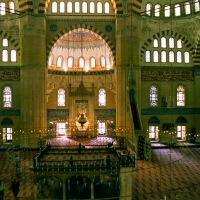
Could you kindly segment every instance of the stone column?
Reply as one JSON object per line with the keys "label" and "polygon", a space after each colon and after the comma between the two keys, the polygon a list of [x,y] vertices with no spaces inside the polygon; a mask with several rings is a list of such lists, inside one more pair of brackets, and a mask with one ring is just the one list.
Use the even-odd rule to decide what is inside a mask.
{"label": "stone column", "polygon": [[63,180],[63,200],[66,200],[66,182],[67,181]]}
{"label": "stone column", "polygon": [[[21,75],[20,80],[20,103],[21,127],[22,131],[21,138],[21,147],[33,147],[37,146],[37,137],[46,136],[46,84],[47,77],[46,54],[46,23],[44,18],[42,17],[26,15],[20,19],[20,26],[21,34],[20,32],[21,56],[21,66],[20,71]],[[34,140],[31,138],[34,134]]]}
{"label": "stone column", "polygon": [[91,184],[91,200],[94,200],[94,181],[92,179]]}

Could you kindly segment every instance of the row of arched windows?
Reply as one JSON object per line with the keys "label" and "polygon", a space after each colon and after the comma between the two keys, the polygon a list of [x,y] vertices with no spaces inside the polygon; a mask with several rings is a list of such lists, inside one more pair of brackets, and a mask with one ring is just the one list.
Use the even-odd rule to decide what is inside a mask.
{"label": "row of arched windows", "polygon": [[4,62],[16,62],[17,60],[17,53],[15,49],[10,49],[9,47],[9,43],[7,38],[3,38],[2,41],[2,54],[1,61]]}
{"label": "row of arched windows", "polygon": [[[75,67],[75,61],[74,57],[71,56],[67,58],[67,61],[64,60],[63,56],[58,56],[57,60],[56,61],[56,67],[59,68],[63,68],[64,70],[71,69]],[[90,57],[89,62],[90,63],[86,65],[86,62],[84,57],[79,57],[78,60],[78,67],[82,69],[85,68],[86,71],[90,69],[94,69],[97,65],[97,59],[94,57]],[[107,63],[105,56],[100,56],[99,62],[100,60],[100,66],[103,68],[110,69],[111,67],[110,62],[111,64],[111,55],[109,58],[109,62]],[[52,66],[53,65],[54,57],[52,54],[49,58],[48,65],[48,66]]]}
{"label": "row of arched windows", "polygon": [[[158,86],[154,85],[152,85],[151,87],[150,85],[149,92],[149,106],[152,107],[158,107],[159,101],[159,95]],[[179,106],[185,106],[185,87],[183,85],[179,85],[176,89],[176,105]]]}
{"label": "row of arched windows", "polygon": [[8,3],[2,2],[0,2],[0,15],[6,15],[6,13],[11,14],[15,13],[15,5],[13,1],[9,1]]}
{"label": "row of arched windows", "polygon": [[[65,90],[61,88],[59,90],[58,88],[57,99],[57,105],[58,107],[62,107],[65,106],[66,99]],[[102,107],[106,106],[106,90],[104,88],[100,88],[98,92],[98,105],[100,106],[104,106]]]}
{"label": "row of arched windows", "polygon": [[152,43],[152,46],[149,46],[149,50],[146,50],[145,53],[145,62],[148,63],[152,62],[157,63],[159,62],[164,63],[183,63],[187,64],[190,63],[190,54],[189,52],[184,50],[183,47],[183,45],[181,39],[175,39],[172,37],[162,37],[158,40],[159,39],[154,39]]}
{"label": "row of arched windows", "polygon": [[89,13],[108,14],[110,13],[110,4],[107,2],[104,3],[100,2],[95,3],[93,2],[89,2],[89,3],[85,1],[81,2],[81,3],[77,1],[73,3],[70,1],[66,3],[67,2],[62,1],[58,3],[59,2],[53,1],[51,5],[52,6],[51,11],[53,13],[61,13],[59,14],[68,13],[80,13],[85,14]]}
{"label": "row of arched windows", "polygon": [[147,3],[146,6],[146,10],[145,12],[147,16],[160,17],[169,17],[173,16],[178,17],[182,15],[188,15],[193,13],[193,11],[195,12],[199,12],[200,10],[200,5],[199,0],[194,0],[194,1],[178,3],[172,4],[174,5],[167,4],[163,6],[159,4],[152,5],[154,4],[150,3]]}

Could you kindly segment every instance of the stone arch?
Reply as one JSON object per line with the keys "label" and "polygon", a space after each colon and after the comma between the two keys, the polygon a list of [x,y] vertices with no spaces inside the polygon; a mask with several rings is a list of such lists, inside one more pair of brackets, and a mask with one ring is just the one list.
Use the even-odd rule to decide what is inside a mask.
{"label": "stone arch", "polygon": [[189,40],[180,34],[171,30],[164,30],[166,31],[162,31],[155,34],[150,38],[148,38],[144,44],[142,46],[140,51],[141,55],[141,59],[143,58],[144,54],[145,51],[152,42],[154,39],[161,38],[163,36],[171,36],[177,39],[181,39],[183,42],[186,48],[191,52],[192,56],[192,58],[195,53],[194,48]]}
{"label": "stone arch", "polygon": [[200,58],[200,32],[197,37],[196,46],[195,51],[193,57],[193,62],[194,66],[197,65],[195,66],[199,66]]}
{"label": "stone arch", "polygon": [[148,121],[148,124],[151,125],[159,125],[160,124],[160,120],[155,116],[151,117]]}
{"label": "stone arch", "polygon": [[14,126],[14,124],[12,120],[13,119],[11,119],[7,117],[3,119],[1,123],[2,128],[3,127],[7,127]]}
{"label": "stone arch", "polygon": [[116,60],[116,52],[115,47],[112,42],[103,32],[92,26],[85,24],[76,24],[72,26],[70,26],[62,30],[57,34],[56,35],[49,43],[47,47],[46,55],[47,59],[47,63],[48,61],[48,57],[52,47],[59,38],[66,33],[75,29],[82,28],[89,30],[97,34],[103,39],[104,39],[106,43],[107,43],[111,50],[113,54],[114,60],[114,64]]}
{"label": "stone arch", "polygon": [[10,43],[14,46],[12,47],[15,47],[18,54],[19,56],[20,52],[20,47],[19,42],[12,38],[12,36],[9,36],[11,35],[6,32],[2,30],[0,30],[0,35],[5,38],[7,38],[9,42],[12,42]]}
{"label": "stone arch", "polygon": [[181,116],[176,119],[176,124],[187,124],[187,119],[183,116]]}

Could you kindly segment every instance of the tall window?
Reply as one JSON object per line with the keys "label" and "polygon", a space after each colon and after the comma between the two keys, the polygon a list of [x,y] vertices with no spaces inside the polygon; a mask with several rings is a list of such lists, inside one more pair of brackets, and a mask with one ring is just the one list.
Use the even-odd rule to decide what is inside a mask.
{"label": "tall window", "polygon": [[158,140],[158,135],[159,129],[158,131],[158,126],[149,126],[149,139],[152,140]]}
{"label": "tall window", "polygon": [[146,51],[145,54],[145,60],[146,62],[150,62],[151,60],[150,55],[150,51]]}
{"label": "tall window", "polygon": [[155,7],[155,15],[156,17],[160,17],[160,12],[161,6],[158,4],[156,4]]}
{"label": "tall window", "polygon": [[182,61],[182,52],[178,51],[177,52],[177,63],[181,63]]}
{"label": "tall window", "polygon": [[57,2],[52,2],[52,13],[57,13],[57,8],[58,10],[57,6],[58,8]]}
{"label": "tall window", "polygon": [[6,49],[2,50],[2,62],[8,62],[8,50],[4,50]]}
{"label": "tall window", "polygon": [[177,39],[177,48],[182,48],[182,42],[180,38],[178,41]]}
{"label": "tall window", "polygon": [[62,67],[63,57],[61,56],[59,56],[57,60],[57,67]]}
{"label": "tall window", "polygon": [[169,48],[174,48],[174,38],[170,37],[169,40]]}
{"label": "tall window", "polygon": [[106,123],[104,122],[100,122],[99,120],[98,125],[98,134],[103,135],[106,133]]}
{"label": "tall window", "polygon": [[164,10],[164,16],[166,17],[170,17],[170,6],[169,5],[165,5]]}
{"label": "tall window", "polygon": [[91,57],[90,60],[90,66],[91,68],[95,68],[96,66],[96,61],[94,57]]}
{"label": "tall window", "polygon": [[97,13],[102,13],[102,4],[103,3],[99,2],[97,4]]}
{"label": "tall window", "polygon": [[3,128],[3,136],[5,136],[6,142],[11,142],[12,140],[12,128]]}
{"label": "tall window", "polygon": [[162,48],[166,48],[166,39],[167,38],[163,37],[161,39],[161,46]]}
{"label": "tall window", "polygon": [[174,52],[173,51],[169,51],[169,62],[172,63],[174,62]]}
{"label": "tall window", "polygon": [[98,94],[99,99],[98,97],[99,106],[106,106],[106,90],[102,88],[100,89],[99,90],[99,96]]}
{"label": "tall window", "polygon": [[64,135],[66,132],[66,123],[57,123],[56,127],[57,125],[57,133],[60,135]]}
{"label": "tall window", "polygon": [[190,59],[189,52],[184,52],[184,61],[185,63],[189,63],[190,61]]}
{"label": "tall window", "polygon": [[154,39],[153,42],[153,47],[156,47],[154,48],[158,47],[158,39]]}
{"label": "tall window", "polygon": [[166,63],[166,51],[162,51],[161,54],[161,62]]}
{"label": "tall window", "polygon": [[2,41],[2,46],[4,47],[8,47],[8,39],[4,38]]}
{"label": "tall window", "polygon": [[10,1],[9,4],[9,9],[10,13],[15,13],[15,7],[14,2]]}
{"label": "tall window", "polygon": [[185,90],[184,86],[180,85],[177,87],[177,106],[185,106]]}
{"label": "tall window", "polygon": [[5,9],[6,11],[5,7],[6,9],[6,4],[4,3],[0,3],[0,15],[5,15],[6,14]]}
{"label": "tall window", "polygon": [[109,12],[109,3],[107,1],[104,5],[104,13],[108,14]]}
{"label": "tall window", "polygon": [[75,2],[75,13],[80,13],[80,3],[79,2]]}
{"label": "tall window", "polygon": [[16,62],[16,50],[11,50],[11,62]]}
{"label": "tall window", "polygon": [[72,13],[72,2],[67,2],[67,13]]}
{"label": "tall window", "polygon": [[106,60],[104,56],[102,56],[100,57],[101,67],[105,67],[106,65]]}
{"label": "tall window", "polygon": [[149,91],[150,105],[151,107],[158,106],[158,90],[157,86],[154,86],[154,85],[150,87]]}
{"label": "tall window", "polygon": [[60,106],[65,106],[65,90],[64,89],[60,89],[58,90],[58,94],[57,101],[58,99],[57,105]]}
{"label": "tall window", "polygon": [[146,6],[146,15],[150,16],[151,14],[152,6],[149,2]]}
{"label": "tall window", "polygon": [[3,107],[6,108],[11,108],[12,106],[12,92],[11,87],[7,86],[3,89]]}
{"label": "tall window", "polygon": [[186,15],[191,14],[191,11],[190,4],[191,3],[187,2],[185,4],[185,13]]}
{"label": "tall window", "polygon": [[158,62],[158,51],[154,51],[153,54],[153,62]]}
{"label": "tall window", "polygon": [[182,140],[186,140],[186,126],[177,126],[177,139]]}
{"label": "tall window", "polygon": [[50,55],[49,58],[48,62],[48,66],[52,66],[53,62],[53,55]]}
{"label": "tall window", "polygon": [[79,66],[80,68],[84,68],[85,64],[85,61],[83,57],[80,57],[79,60]]}
{"label": "tall window", "polygon": [[175,16],[180,16],[181,14],[181,9],[180,4],[175,4],[174,8],[175,12]]}
{"label": "tall window", "polygon": [[195,12],[199,12],[200,11],[200,7],[199,0],[194,0],[195,10]]}
{"label": "tall window", "polygon": [[60,13],[64,13],[65,11],[65,3],[64,2],[60,2]]}
{"label": "tall window", "polygon": [[90,2],[90,13],[95,13],[95,6],[94,2]]}
{"label": "tall window", "polygon": [[87,2],[83,2],[82,5],[82,13],[87,13]]}
{"label": "tall window", "polygon": [[68,68],[72,68],[73,66],[73,57],[69,57],[68,60]]}

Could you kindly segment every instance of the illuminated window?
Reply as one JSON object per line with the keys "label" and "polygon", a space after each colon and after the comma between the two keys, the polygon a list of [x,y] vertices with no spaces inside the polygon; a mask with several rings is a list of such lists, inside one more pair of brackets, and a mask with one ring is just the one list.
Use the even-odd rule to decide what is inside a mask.
{"label": "illuminated window", "polygon": [[96,66],[96,61],[94,57],[91,57],[90,60],[90,66],[91,68],[95,68]]}
{"label": "illuminated window", "polygon": [[170,63],[174,63],[174,52],[173,51],[169,51],[169,61]]}
{"label": "illuminated window", "polygon": [[170,17],[170,6],[169,5],[165,5],[164,10],[164,16],[166,17]]}
{"label": "illuminated window", "polygon": [[160,17],[160,13],[161,7],[159,4],[156,4],[155,7],[155,15],[156,17]]}
{"label": "illuminated window", "polygon": [[177,87],[177,106],[185,106],[185,90],[184,86],[180,85]]}
{"label": "illuminated window", "polygon": [[161,46],[162,48],[166,48],[166,39],[167,38],[163,37],[161,39]]}
{"label": "illuminated window", "polygon": [[106,123],[104,122],[98,122],[98,134],[103,135],[107,134],[106,133]]}
{"label": "illuminated window", "polygon": [[50,55],[49,58],[48,62],[48,66],[52,66],[53,64],[53,55]]}
{"label": "illuminated window", "polygon": [[177,63],[182,63],[182,52],[178,51],[177,54]]}
{"label": "illuminated window", "polygon": [[158,140],[158,132],[159,134],[158,126],[149,126],[149,139],[152,140]]}
{"label": "illuminated window", "polygon": [[95,6],[94,2],[90,2],[90,13],[95,13]]}
{"label": "illuminated window", "polygon": [[58,123],[56,124],[57,130],[57,134],[61,135],[65,135],[66,131],[66,123]]}
{"label": "illuminated window", "polygon": [[80,57],[79,60],[79,66],[80,68],[84,68],[85,64],[85,61],[83,57]]}
{"label": "illuminated window", "polygon": [[3,135],[5,138],[6,142],[11,142],[12,140],[12,128],[3,128]]}
{"label": "illuminated window", "polygon": [[189,63],[190,61],[190,59],[189,52],[185,52],[184,55],[184,61],[185,63]]}
{"label": "illuminated window", "polygon": [[166,51],[162,51],[161,54],[161,62],[166,63]]}
{"label": "illuminated window", "polygon": [[102,56],[100,57],[101,67],[105,67],[106,65],[106,60],[104,56]]}
{"label": "illuminated window", "polygon": [[68,2],[67,5],[67,13],[72,13],[72,2]]}
{"label": "illuminated window", "polygon": [[185,4],[185,13],[186,15],[191,14],[191,11],[190,4],[191,3],[187,2]]}
{"label": "illuminated window", "polygon": [[57,3],[58,2],[52,2],[52,13],[57,13],[57,5],[58,7]]}
{"label": "illuminated window", "polygon": [[11,50],[11,62],[16,62],[16,50]]}
{"label": "illuminated window", "polygon": [[11,108],[12,106],[12,92],[11,87],[7,86],[3,89],[3,107],[6,108]]}
{"label": "illuminated window", "polygon": [[6,4],[5,3],[0,3],[0,15],[5,15],[7,13],[5,12]]}
{"label": "illuminated window", "polygon": [[151,86],[149,89],[149,96],[150,100],[149,98],[150,106],[153,107],[158,106],[158,90],[157,86]]}
{"label": "illuminated window", "polygon": [[178,41],[177,39],[177,48],[182,48],[182,42],[180,38]]}
{"label": "illuminated window", "polygon": [[60,13],[64,13],[65,11],[65,3],[64,2],[60,2]]}
{"label": "illuminated window", "polygon": [[199,12],[200,11],[200,7],[199,0],[194,0],[195,10],[195,12]]}
{"label": "illuminated window", "polygon": [[63,57],[61,56],[59,56],[57,60],[57,67],[62,67]]}
{"label": "illuminated window", "polygon": [[153,54],[153,62],[158,62],[158,51],[154,51]]}
{"label": "illuminated window", "polygon": [[10,1],[9,4],[9,9],[10,13],[15,13],[15,6],[14,2]]}
{"label": "illuminated window", "polygon": [[159,40],[155,39],[153,41],[153,47],[158,47],[158,41]]}
{"label": "illuminated window", "polygon": [[152,6],[149,2],[146,6],[146,15],[150,16],[151,15],[152,7]]}
{"label": "illuminated window", "polygon": [[109,14],[109,3],[107,1],[104,5],[104,12],[107,14]]}
{"label": "illuminated window", "polygon": [[8,39],[4,38],[2,41],[2,45],[3,47],[7,47],[8,45]]}
{"label": "illuminated window", "polygon": [[145,60],[146,62],[150,62],[151,61],[150,56],[150,51],[146,51],[145,54]]}
{"label": "illuminated window", "polygon": [[79,2],[75,2],[75,13],[80,13],[80,3]]}
{"label": "illuminated window", "polygon": [[59,103],[56,105],[61,106],[65,106],[65,90],[63,89],[59,89],[58,92],[58,96],[57,99],[58,97],[57,101],[58,99],[57,103]]}
{"label": "illuminated window", "polygon": [[84,2],[82,4],[82,13],[87,13],[87,4],[88,3]]}
{"label": "illuminated window", "polygon": [[2,62],[8,62],[8,50],[3,50],[2,53]]}
{"label": "illuminated window", "polygon": [[102,4],[103,3],[99,2],[97,4],[97,13],[102,13]]}
{"label": "illuminated window", "polygon": [[170,37],[169,40],[169,48],[174,48],[174,38]]}
{"label": "illuminated window", "polygon": [[186,126],[177,126],[177,131],[176,129],[177,133],[177,139],[182,140],[186,140]]}
{"label": "illuminated window", "polygon": [[68,60],[68,68],[72,68],[73,66],[73,57],[69,57]]}
{"label": "illuminated window", "polygon": [[180,4],[175,4],[174,8],[175,12],[175,16],[180,16],[181,14],[181,9]]}
{"label": "illuminated window", "polygon": [[99,96],[98,94],[99,99],[98,97],[99,106],[106,106],[106,90],[102,88],[100,89],[99,90]]}

